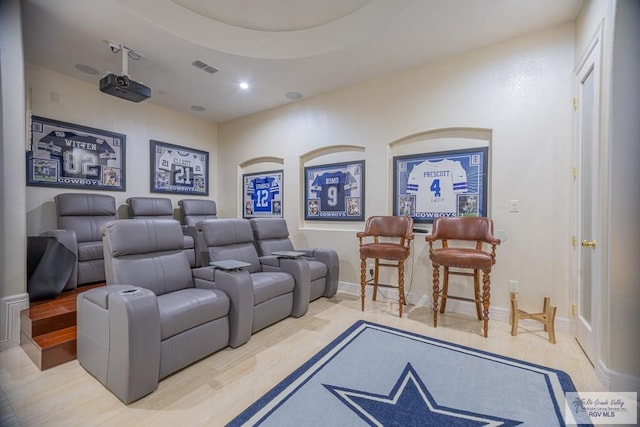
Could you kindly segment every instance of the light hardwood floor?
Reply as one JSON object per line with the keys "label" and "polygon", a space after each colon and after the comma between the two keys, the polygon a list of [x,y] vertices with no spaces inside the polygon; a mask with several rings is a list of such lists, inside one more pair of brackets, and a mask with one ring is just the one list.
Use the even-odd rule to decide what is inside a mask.
{"label": "light hardwood floor", "polygon": [[489,338],[481,337],[481,322],[455,313],[441,315],[437,329],[432,326],[431,308],[406,306],[403,319],[397,317],[397,304],[367,300],[365,313],[360,311],[360,298],[352,295],[339,294],[331,299],[322,298],[311,304],[309,312],[303,318],[289,318],[252,336],[250,342],[236,349],[225,349],[161,381],[157,391],[128,406],[124,405],[91,376],[75,361],[41,372],[18,346],[0,353],[0,383],[3,394],[0,399],[0,425],[41,426],[223,426],[360,318],[432,337],[562,370],[570,375],[578,391],[604,391],[597,379],[593,368],[573,338],[565,333],[557,333],[557,344],[548,343],[545,332],[533,325],[529,331],[522,329],[516,337],[511,337],[508,323],[490,321]]}

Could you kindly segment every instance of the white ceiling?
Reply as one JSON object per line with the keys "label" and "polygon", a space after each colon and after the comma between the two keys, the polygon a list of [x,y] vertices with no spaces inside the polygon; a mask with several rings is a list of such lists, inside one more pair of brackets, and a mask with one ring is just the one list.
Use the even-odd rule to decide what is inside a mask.
{"label": "white ceiling", "polygon": [[[152,97],[147,101],[214,122],[222,122],[293,102],[285,93],[298,91],[306,98],[421,64],[575,19],[583,0],[22,0],[25,58],[27,62],[94,84],[97,91],[100,78],[108,72],[122,73],[122,55],[112,53],[108,43],[121,44],[144,56],[140,61],[128,60],[129,77],[152,88]],[[197,59],[219,70],[212,75],[191,65]],[[98,73],[93,75],[79,70],[76,65],[93,67]],[[246,91],[240,90],[239,81],[248,81],[252,87]],[[206,111],[193,111],[192,106],[203,106]]]}

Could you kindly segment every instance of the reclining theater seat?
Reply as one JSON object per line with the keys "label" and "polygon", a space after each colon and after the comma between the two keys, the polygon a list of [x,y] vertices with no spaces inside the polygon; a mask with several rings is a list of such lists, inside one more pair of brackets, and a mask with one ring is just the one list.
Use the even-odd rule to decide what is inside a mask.
{"label": "reclining theater seat", "polygon": [[336,251],[332,249],[309,248],[305,249],[295,249],[290,239],[286,221],[282,218],[254,218],[250,220],[259,256],[271,255],[274,251],[297,251],[304,252],[310,268],[310,279],[311,283],[310,300],[312,301],[322,296],[330,298],[336,294],[339,280],[339,259]]}
{"label": "reclining theater seat", "polygon": [[[160,379],[228,345],[236,347],[248,341],[253,303],[253,290],[248,280],[234,282],[232,275],[221,272],[215,276],[216,282],[198,278],[199,269],[213,278],[214,268],[191,269],[183,248],[183,235],[179,222],[172,220],[155,220],[123,219],[108,223],[103,227],[107,286],[95,288],[79,294],[77,298],[77,357],[80,364],[123,402],[128,404],[154,391]],[[229,292],[220,290],[226,286]]]}
{"label": "reclining theater seat", "polygon": [[204,266],[208,265],[206,253],[206,247],[201,238],[196,231],[195,227],[198,222],[204,220],[210,220],[217,219],[217,209],[215,201],[203,199],[182,199],[178,201],[181,221],[185,229],[185,233],[191,236],[195,243],[196,266]]}
{"label": "reclining theater seat", "polygon": [[202,220],[217,219],[217,209],[215,201],[211,200],[193,199],[183,199],[178,201],[178,204],[180,208],[180,213],[183,225],[195,227],[196,223]]}
{"label": "reclining theater seat", "polygon": [[[151,197],[131,197],[126,200],[130,218],[137,219],[174,219],[172,203],[169,198]],[[183,227],[184,241],[184,250],[188,257],[191,267],[196,267],[195,256],[195,249],[194,238],[190,235],[186,233],[186,229]]]}
{"label": "reclining theater seat", "polygon": [[76,255],[77,263],[65,290],[74,288],[79,285],[101,282],[105,280],[104,258],[103,252],[102,237],[100,230],[105,223],[116,219],[116,209],[115,198],[109,195],[88,193],[61,193],[54,197],[56,206],[58,230],[47,232],[43,234],[56,236],[61,243]]}
{"label": "reclining theater seat", "polygon": [[210,220],[200,221],[196,226],[197,232],[202,234],[203,241],[207,248],[208,262],[216,261],[233,260],[245,262],[249,264],[247,268],[253,287],[254,304],[252,328],[252,332],[256,332],[291,315],[298,318],[308,311],[310,291],[310,272],[308,262],[303,259],[281,259],[274,256],[258,257],[254,244],[251,226],[247,219],[219,219],[214,221]]}

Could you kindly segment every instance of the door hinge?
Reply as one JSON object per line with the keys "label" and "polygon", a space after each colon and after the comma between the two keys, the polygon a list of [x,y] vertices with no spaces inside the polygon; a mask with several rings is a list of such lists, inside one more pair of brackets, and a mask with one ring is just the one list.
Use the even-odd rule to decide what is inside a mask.
{"label": "door hinge", "polygon": [[573,98],[572,101],[572,103],[574,110],[577,110],[579,105],[578,103],[578,99],[577,98]]}
{"label": "door hinge", "polygon": [[576,311],[576,307],[574,303],[571,307],[571,312],[572,316],[575,316],[577,314]]}
{"label": "door hinge", "polygon": [[572,170],[573,179],[576,180],[578,176],[578,169],[577,167],[573,167]]}
{"label": "door hinge", "polygon": [[577,238],[576,236],[572,236],[571,241],[572,247],[574,247],[574,249],[577,245]]}

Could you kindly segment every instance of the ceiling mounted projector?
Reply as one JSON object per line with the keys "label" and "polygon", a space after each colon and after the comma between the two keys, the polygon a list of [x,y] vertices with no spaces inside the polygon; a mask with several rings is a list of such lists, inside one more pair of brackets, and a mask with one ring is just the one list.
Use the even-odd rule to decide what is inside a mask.
{"label": "ceiling mounted projector", "polygon": [[121,98],[134,102],[140,102],[151,97],[151,89],[143,84],[130,79],[125,75],[108,74],[100,80],[100,91]]}
{"label": "ceiling mounted projector", "polygon": [[99,85],[100,91],[114,96],[134,102],[140,102],[147,99],[151,96],[151,89],[147,86],[140,82],[135,81],[130,78],[128,74],[128,57],[137,60],[143,57],[141,55],[126,47],[121,45],[110,43],[111,50],[114,53],[122,52],[122,74],[118,75],[110,73],[101,78]]}

